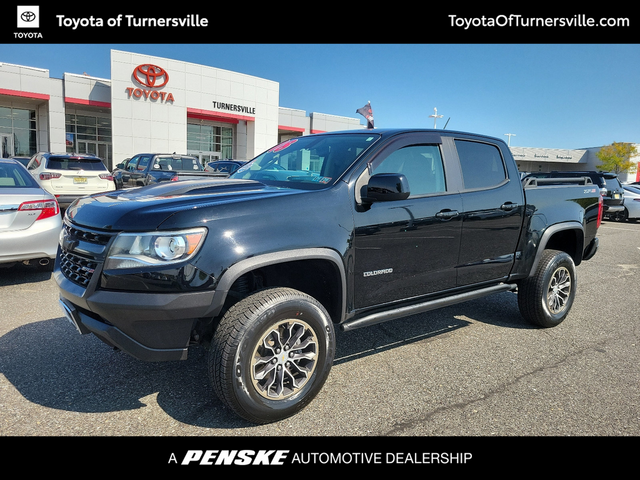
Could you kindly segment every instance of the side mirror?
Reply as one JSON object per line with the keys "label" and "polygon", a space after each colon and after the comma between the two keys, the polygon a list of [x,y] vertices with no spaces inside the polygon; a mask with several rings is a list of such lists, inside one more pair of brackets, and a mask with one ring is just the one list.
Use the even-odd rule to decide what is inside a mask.
{"label": "side mirror", "polygon": [[369,180],[369,183],[363,187],[363,191],[362,200],[366,203],[371,203],[375,202],[403,200],[409,197],[410,193],[407,179],[403,174],[389,173],[381,173],[372,176]]}

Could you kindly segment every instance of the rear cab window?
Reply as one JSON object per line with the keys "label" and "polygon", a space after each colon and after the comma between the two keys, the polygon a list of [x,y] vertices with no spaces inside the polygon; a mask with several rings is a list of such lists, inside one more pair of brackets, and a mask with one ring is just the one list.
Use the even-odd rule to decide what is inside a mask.
{"label": "rear cab window", "polygon": [[461,140],[456,140],[455,143],[459,158],[462,171],[464,186],[465,190],[483,189],[495,187],[506,181],[507,177],[505,165],[500,151],[495,145],[473,141]]}
{"label": "rear cab window", "polygon": [[201,171],[202,168],[198,160],[194,157],[159,156],[155,158],[153,168],[154,170],[171,171]]}

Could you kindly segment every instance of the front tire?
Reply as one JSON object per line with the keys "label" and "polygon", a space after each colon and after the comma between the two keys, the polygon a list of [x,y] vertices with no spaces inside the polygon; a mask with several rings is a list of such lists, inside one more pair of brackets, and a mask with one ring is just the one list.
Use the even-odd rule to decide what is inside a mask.
{"label": "front tire", "polygon": [[527,321],[538,326],[547,328],[559,325],[567,316],[572,306],[576,291],[576,276],[575,265],[571,256],[564,252],[553,250],[545,250],[533,275],[520,282],[518,289],[518,303],[521,314]]}
{"label": "front tire", "polygon": [[332,365],[335,351],[335,334],[331,318],[322,305],[313,298],[296,290],[285,288],[275,288],[258,292],[238,302],[223,317],[213,337],[208,357],[209,376],[216,394],[224,404],[245,419],[255,423],[267,423],[280,420],[295,414],[303,408],[317,395],[327,378]]}

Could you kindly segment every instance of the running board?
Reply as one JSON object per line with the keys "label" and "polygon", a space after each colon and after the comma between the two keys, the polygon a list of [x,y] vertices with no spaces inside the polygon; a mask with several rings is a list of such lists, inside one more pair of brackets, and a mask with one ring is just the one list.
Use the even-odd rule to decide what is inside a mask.
{"label": "running board", "polygon": [[341,330],[345,331],[349,331],[364,327],[373,325],[400,318],[441,308],[487,296],[493,294],[516,290],[517,286],[513,284],[502,284],[485,288],[438,299],[418,304],[394,309],[369,315],[358,319],[347,321],[341,325]]}

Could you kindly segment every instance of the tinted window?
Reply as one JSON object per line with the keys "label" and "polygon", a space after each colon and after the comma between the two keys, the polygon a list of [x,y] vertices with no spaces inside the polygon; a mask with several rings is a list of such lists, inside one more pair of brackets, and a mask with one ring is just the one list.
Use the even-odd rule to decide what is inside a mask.
{"label": "tinted window", "polygon": [[474,189],[494,187],[501,183],[506,179],[506,175],[503,161],[499,150],[496,146],[483,143],[468,141],[456,140],[456,146],[458,153],[462,170],[465,189]]}
{"label": "tinted window", "polygon": [[156,157],[153,168],[158,170],[177,171],[200,171],[201,167],[197,159],[192,157]]}
{"label": "tinted window", "polygon": [[36,188],[39,186],[36,182],[26,170],[18,165],[3,163],[0,166],[0,189],[11,187],[21,187]]}
{"label": "tinted window", "polygon": [[71,157],[50,157],[47,162],[47,168],[57,170],[106,170],[106,168],[100,159],[75,158]]}
{"label": "tinted window", "polygon": [[408,180],[411,197],[416,196],[436,193],[445,192],[446,188],[443,166],[439,148],[434,145],[416,145],[402,148],[392,153],[379,164],[375,169],[373,173],[403,173]]}

